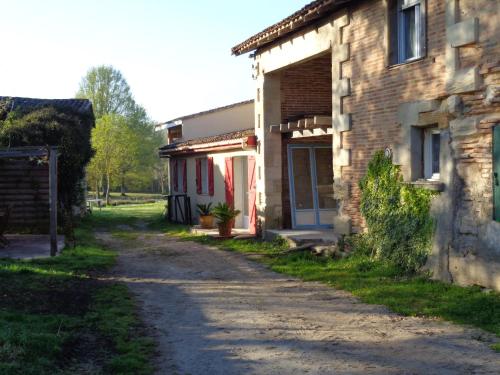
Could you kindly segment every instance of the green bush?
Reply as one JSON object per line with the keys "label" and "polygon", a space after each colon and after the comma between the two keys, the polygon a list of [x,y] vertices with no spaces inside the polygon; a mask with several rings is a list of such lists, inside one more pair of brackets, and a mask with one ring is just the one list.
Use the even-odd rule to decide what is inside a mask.
{"label": "green bush", "polygon": [[383,260],[387,260],[396,265],[406,272],[413,273],[423,266],[430,251],[434,226],[434,222],[429,212],[433,192],[410,185],[403,182],[399,167],[393,164],[390,158],[386,157],[382,151],[378,151],[369,163],[367,173],[359,184],[361,191],[361,211],[366,221],[369,235],[365,238],[370,242],[373,257]]}

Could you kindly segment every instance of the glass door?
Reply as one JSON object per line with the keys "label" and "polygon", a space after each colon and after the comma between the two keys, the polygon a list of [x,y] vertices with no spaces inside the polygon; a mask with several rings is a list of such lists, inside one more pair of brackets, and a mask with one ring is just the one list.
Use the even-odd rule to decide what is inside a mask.
{"label": "glass door", "polygon": [[297,228],[326,227],[332,227],[333,217],[335,209],[335,202],[333,198],[333,184],[332,151],[330,146],[290,145],[288,150],[289,160],[289,180],[290,184],[292,216],[292,227]]}

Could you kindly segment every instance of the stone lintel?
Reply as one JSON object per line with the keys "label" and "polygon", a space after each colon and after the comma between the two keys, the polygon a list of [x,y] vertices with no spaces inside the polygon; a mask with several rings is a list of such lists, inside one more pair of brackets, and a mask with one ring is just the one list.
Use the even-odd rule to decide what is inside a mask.
{"label": "stone lintel", "polygon": [[471,18],[464,21],[455,24],[447,28],[447,39],[451,46],[455,48],[468,45],[473,44],[478,42],[479,34],[479,22],[478,18]]}

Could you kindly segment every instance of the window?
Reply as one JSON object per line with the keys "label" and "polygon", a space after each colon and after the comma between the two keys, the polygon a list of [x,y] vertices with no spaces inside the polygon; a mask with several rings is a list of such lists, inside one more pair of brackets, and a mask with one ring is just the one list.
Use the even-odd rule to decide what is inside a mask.
{"label": "window", "polygon": [[197,194],[202,195],[207,195],[214,196],[214,189],[213,166],[213,157],[207,157],[205,158],[196,158],[196,188]]}
{"label": "window", "polygon": [[201,173],[201,193],[204,194],[208,194],[208,159],[204,158],[200,160],[201,164],[200,163]]}
{"label": "window", "polygon": [[390,43],[389,50],[389,64],[398,64],[412,61],[425,55],[425,0],[393,0],[389,2],[389,39]]}
{"label": "window", "polygon": [[424,158],[423,162],[424,172],[424,178],[430,180],[440,180],[440,141],[441,139],[439,129],[435,128],[429,128],[424,130],[424,148],[423,152]]}

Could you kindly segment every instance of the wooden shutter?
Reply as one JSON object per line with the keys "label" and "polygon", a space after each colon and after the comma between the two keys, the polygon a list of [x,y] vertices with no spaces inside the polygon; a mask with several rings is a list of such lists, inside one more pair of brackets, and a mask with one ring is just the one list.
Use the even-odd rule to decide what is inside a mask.
{"label": "wooden shutter", "polygon": [[255,156],[248,156],[248,193],[249,225],[249,230],[250,234],[256,234],[257,228],[256,200],[256,163]]}
{"label": "wooden shutter", "polygon": [[493,174],[494,182],[493,180],[494,206],[495,220],[500,222],[500,125],[494,126],[493,145]]}
{"label": "wooden shutter", "polygon": [[173,190],[176,192],[178,192],[178,160],[173,160]]}
{"label": "wooden shutter", "polygon": [[184,158],[184,160],[182,160],[183,179],[183,192],[186,193],[187,193],[187,162]]}
{"label": "wooden shutter", "polygon": [[212,157],[208,157],[207,160],[207,164],[208,184],[208,192],[210,196],[213,196],[214,194],[214,170],[213,159]]}
{"label": "wooden shutter", "polygon": [[202,183],[201,164],[201,159],[197,158],[196,161],[196,186],[197,194],[202,194]]}
{"label": "wooden shutter", "polygon": [[234,206],[234,177],[233,162],[233,158],[231,157],[226,157],[225,160],[225,193],[226,203],[231,206]]}

